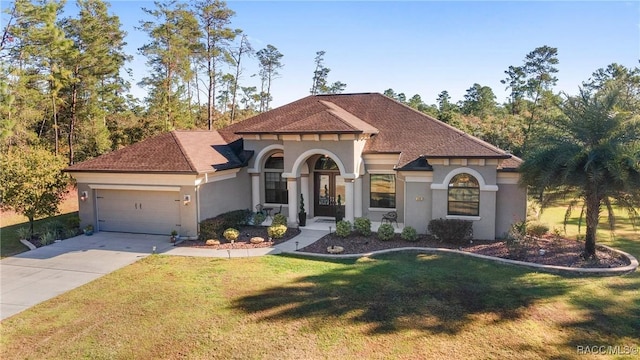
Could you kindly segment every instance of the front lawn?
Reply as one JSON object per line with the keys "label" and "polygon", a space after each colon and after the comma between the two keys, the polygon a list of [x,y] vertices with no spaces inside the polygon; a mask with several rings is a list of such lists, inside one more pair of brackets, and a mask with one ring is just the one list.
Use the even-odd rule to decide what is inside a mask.
{"label": "front lawn", "polygon": [[[640,315],[640,273],[611,278],[565,278],[453,255],[426,255],[415,252],[354,260],[332,261],[280,256],[226,260],[220,259],[175,257],[155,255],[3,321],[0,336],[1,358],[45,358],[50,359],[95,358],[317,359],[422,358],[517,358],[536,359],[559,358],[590,358],[577,354],[576,346],[638,346]],[[620,246],[636,256],[640,255],[637,247]]]}

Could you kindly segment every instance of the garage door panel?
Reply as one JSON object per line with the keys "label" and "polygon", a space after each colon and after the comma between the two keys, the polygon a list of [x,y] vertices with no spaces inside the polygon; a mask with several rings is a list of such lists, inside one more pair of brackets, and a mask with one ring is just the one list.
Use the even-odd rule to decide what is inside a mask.
{"label": "garage door panel", "polygon": [[174,229],[179,230],[180,223],[179,218],[179,192],[126,190],[98,190],[98,226],[100,231],[112,231],[157,234],[168,234]]}

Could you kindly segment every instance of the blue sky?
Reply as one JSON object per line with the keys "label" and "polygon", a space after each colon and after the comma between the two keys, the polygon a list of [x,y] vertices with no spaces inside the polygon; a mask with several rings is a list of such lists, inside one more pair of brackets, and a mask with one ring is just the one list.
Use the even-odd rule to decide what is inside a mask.
{"label": "blue sky", "polygon": [[[419,93],[427,104],[434,103],[438,93],[446,89],[455,101],[462,99],[466,89],[477,83],[491,87],[501,103],[508,97],[500,80],[505,78],[504,71],[511,65],[521,65],[526,54],[539,46],[547,45],[558,48],[559,67],[557,91],[575,94],[581,82],[588,79],[593,71],[614,62],[630,67],[637,67],[640,56],[640,2],[612,2],[545,1],[525,2],[486,1],[461,2],[411,1],[402,2],[379,1],[227,1],[228,7],[236,12],[231,26],[245,31],[256,51],[271,43],[284,54],[280,78],[274,81],[272,89],[274,107],[288,103],[309,94],[316,50],[326,50],[325,65],[330,68],[329,82],[339,80],[348,84],[345,92],[382,92],[389,87],[408,96]],[[145,16],[140,7],[153,8],[152,1],[111,1],[111,12],[119,16],[128,35],[128,52],[136,57],[130,65],[135,77],[130,81],[135,84],[146,73],[145,58],[137,54],[137,49],[146,42],[145,34],[134,29]],[[244,85],[258,85],[257,79],[249,76],[257,72],[256,60],[247,60],[242,81]],[[139,97],[144,97],[144,91],[134,86],[132,92]],[[75,11],[75,0],[68,3],[69,11]]]}

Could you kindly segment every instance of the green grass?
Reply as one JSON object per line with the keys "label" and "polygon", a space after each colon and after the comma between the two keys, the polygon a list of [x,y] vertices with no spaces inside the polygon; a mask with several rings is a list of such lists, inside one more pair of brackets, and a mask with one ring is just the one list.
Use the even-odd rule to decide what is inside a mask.
{"label": "green grass", "polygon": [[[576,346],[640,346],[640,272],[618,277],[565,277],[453,255],[430,255],[408,252],[354,260],[329,261],[289,256],[271,256],[233,260],[154,255],[5,320],[0,325],[0,358],[37,358],[58,359],[81,358],[117,358],[278,359],[445,358],[586,359],[603,357],[577,354]],[[605,230],[599,233],[598,243],[614,246],[640,258],[640,236],[629,226],[621,222],[614,238]],[[553,226],[562,226],[563,209],[544,212],[542,220]]]}
{"label": "green grass", "polygon": [[[20,228],[29,228],[29,222],[6,226],[0,228],[0,257],[6,257],[11,256],[28,250],[29,249],[18,240],[20,240],[17,234],[17,230]],[[37,233],[46,228],[51,224],[55,222],[59,222],[64,225],[66,225],[70,219],[78,216],[78,211],[38,220],[34,221],[34,232]]]}
{"label": "green grass", "polygon": [[[3,212],[0,224],[0,258],[11,256],[28,250],[28,248],[20,242],[16,232],[18,228],[24,227],[28,228],[29,224],[27,218],[19,214],[11,212]],[[61,215],[51,217],[34,221],[34,230],[36,233],[53,222],[58,221],[66,225],[68,220],[73,217],[78,216],[78,202],[76,190],[71,188],[69,193],[61,203],[59,209]]]}
{"label": "green grass", "polygon": [[94,358],[320,359],[403,358],[519,358],[534,359],[557,358],[589,358],[577,354],[576,345],[638,345],[640,316],[640,277],[637,273],[615,278],[576,278],[545,274],[454,255],[429,255],[411,252],[354,260],[330,261],[281,256],[227,260],[154,255],[3,321],[0,336],[1,358],[45,358],[49,359]]}

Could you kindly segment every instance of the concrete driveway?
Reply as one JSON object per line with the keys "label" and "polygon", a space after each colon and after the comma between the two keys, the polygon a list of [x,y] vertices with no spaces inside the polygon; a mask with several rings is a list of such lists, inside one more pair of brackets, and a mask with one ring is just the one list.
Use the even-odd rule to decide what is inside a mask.
{"label": "concrete driveway", "polygon": [[79,236],[0,260],[0,319],[5,319],[30,307],[94,280],[151,254],[154,246],[159,254],[173,248],[167,236],[100,232],[90,236]]}

